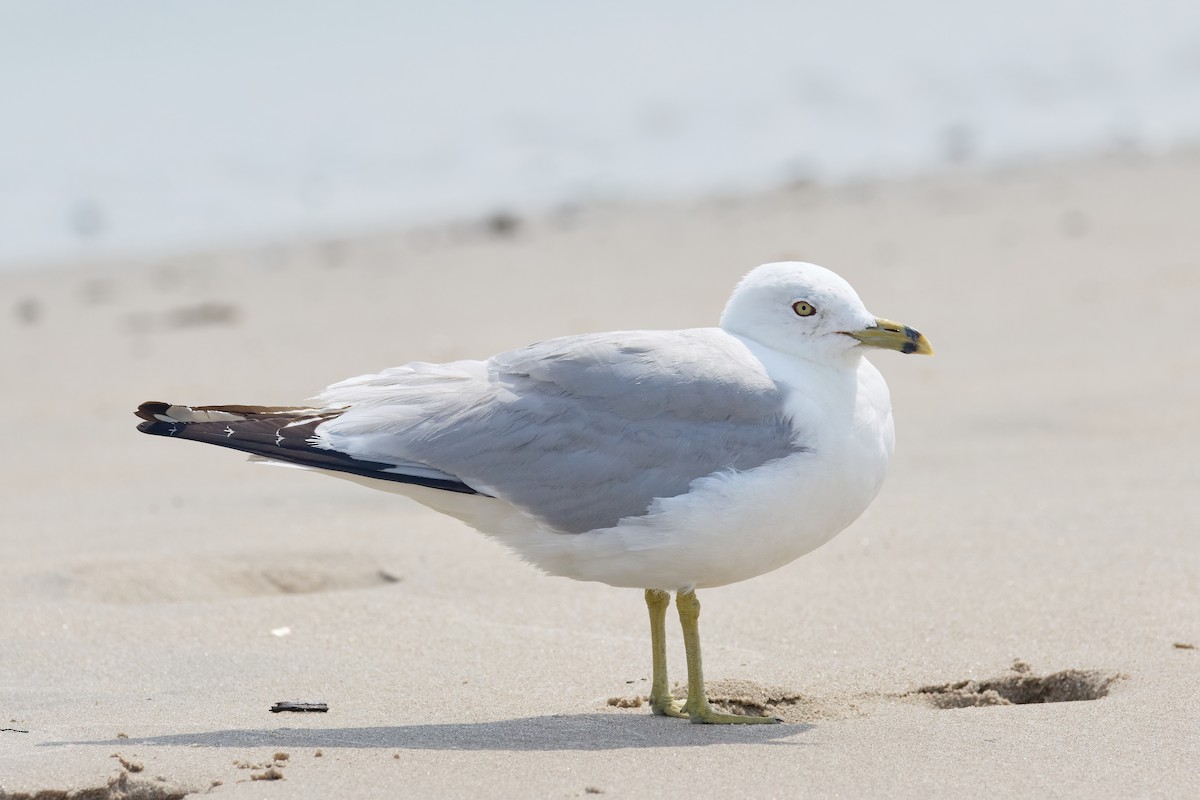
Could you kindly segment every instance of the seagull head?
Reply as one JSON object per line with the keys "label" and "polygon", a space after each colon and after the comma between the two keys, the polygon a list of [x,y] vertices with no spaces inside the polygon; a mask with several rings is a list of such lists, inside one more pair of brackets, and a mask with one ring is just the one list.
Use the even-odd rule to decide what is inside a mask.
{"label": "seagull head", "polygon": [[721,327],[728,332],[756,341],[778,351],[816,360],[832,360],[860,355],[865,348],[882,348],[901,352],[933,355],[929,341],[917,331],[900,323],[876,317],[868,311],[852,287],[834,272],[814,264],[799,262],[778,262],[761,265],[747,274],[734,291],[721,317]]}

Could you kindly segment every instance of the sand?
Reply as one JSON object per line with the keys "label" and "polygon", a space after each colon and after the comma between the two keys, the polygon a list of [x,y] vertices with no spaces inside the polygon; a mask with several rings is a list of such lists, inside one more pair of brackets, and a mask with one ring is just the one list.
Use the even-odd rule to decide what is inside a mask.
{"label": "sand", "polygon": [[[1200,152],[1121,158],[837,188],[801,186],[749,198],[574,208],[504,226],[463,224],[112,264],[78,264],[0,275],[0,357],[5,425],[0,476],[0,797],[170,797],[207,791],[218,797],[1062,797],[1191,796],[1200,791],[1200,593],[1200,394],[1195,315],[1200,289]],[[788,718],[782,726],[706,727],[653,717],[633,700],[648,691],[648,635],[641,593],[543,577],[482,536],[403,499],[332,480],[247,463],[234,452],[137,435],[131,411],[139,401],[293,403],[338,378],[408,361],[476,357],[553,335],[594,330],[712,324],[736,278],[753,264],[788,256],[815,260],[844,273],[874,312],[919,327],[938,349],[935,359],[875,356],[892,387],[900,444],[887,485],[866,516],[824,548],[766,577],[702,594],[706,673],[726,701]],[[277,701],[327,702],[328,713],[270,713]],[[682,646],[670,628],[671,677],[683,681]]]}

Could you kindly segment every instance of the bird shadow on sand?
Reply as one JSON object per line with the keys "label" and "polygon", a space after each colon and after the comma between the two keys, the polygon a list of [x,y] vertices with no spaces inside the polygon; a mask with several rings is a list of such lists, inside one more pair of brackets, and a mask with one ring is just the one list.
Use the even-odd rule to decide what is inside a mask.
{"label": "bird shadow on sand", "polygon": [[46,745],[128,745],[131,741],[146,746],[342,748],[372,748],[461,751],[599,751],[654,747],[697,747],[726,744],[801,744],[784,740],[812,729],[813,725],[795,724],[740,726],[691,725],[685,721],[621,714],[587,714],[534,717],[490,722],[430,724],[377,727],[241,729],[209,731],[117,740],[53,742]]}

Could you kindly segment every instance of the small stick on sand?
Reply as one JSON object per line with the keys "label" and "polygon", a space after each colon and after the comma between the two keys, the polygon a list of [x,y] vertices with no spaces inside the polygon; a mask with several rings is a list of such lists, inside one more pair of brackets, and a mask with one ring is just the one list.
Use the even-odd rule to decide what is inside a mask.
{"label": "small stick on sand", "polygon": [[288,712],[318,712],[323,713],[328,711],[328,705],[325,703],[316,703],[289,701],[282,701],[274,704],[270,709],[271,713]]}

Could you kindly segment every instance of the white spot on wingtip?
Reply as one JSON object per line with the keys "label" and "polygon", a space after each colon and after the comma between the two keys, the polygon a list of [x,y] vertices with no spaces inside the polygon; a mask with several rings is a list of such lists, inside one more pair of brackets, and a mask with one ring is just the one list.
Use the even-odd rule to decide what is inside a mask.
{"label": "white spot on wingtip", "polygon": [[167,414],[170,419],[165,421],[174,421],[186,423],[214,422],[223,421],[244,421],[246,417],[228,412],[212,410],[204,410],[198,411],[186,406],[172,405],[167,408]]}
{"label": "white spot on wingtip", "polygon": [[235,432],[231,427],[227,425],[223,432],[225,432],[228,438],[233,436]]}

